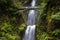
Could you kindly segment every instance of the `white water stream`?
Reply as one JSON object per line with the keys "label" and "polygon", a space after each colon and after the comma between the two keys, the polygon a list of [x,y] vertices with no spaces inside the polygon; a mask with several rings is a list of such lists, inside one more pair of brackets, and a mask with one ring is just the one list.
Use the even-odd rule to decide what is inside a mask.
{"label": "white water stream", "polygon": [[[35,10],[30,10],[28,16],[27,24],[27,28],[25,32],[25,34],[23,38],[23,40],[35,40],[35,30],[36,24],[35,26],[36,20],[36,14]],[[34,7],[35,6],[36,0],[32,0],[31,5],[31,7]]]}

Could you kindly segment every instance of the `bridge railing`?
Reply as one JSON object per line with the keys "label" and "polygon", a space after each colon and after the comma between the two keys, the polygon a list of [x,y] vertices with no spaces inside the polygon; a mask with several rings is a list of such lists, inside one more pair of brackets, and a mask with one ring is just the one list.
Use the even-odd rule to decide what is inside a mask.
{"label": "bridge railing", "polygon": [[19,10],[35,10],[40,8],[36,6],[34,7],[20,7]]}

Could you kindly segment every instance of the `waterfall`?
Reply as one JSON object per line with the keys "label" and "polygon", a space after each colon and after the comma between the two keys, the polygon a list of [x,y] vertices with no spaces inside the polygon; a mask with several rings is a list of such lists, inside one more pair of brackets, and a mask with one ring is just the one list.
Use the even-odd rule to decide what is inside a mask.
{"label": "waterfall", "polygon": [[[27,28],[25,32],[25,34],[23,38],[23,40],[35,40],[35,30],[36,24],[35,26],[36,20],[36,14],[35,10],[30,10],[28,16],[27,24]],[[35,6],[36,0],[32,0],[31,5],[31,7],[34,7]]]}

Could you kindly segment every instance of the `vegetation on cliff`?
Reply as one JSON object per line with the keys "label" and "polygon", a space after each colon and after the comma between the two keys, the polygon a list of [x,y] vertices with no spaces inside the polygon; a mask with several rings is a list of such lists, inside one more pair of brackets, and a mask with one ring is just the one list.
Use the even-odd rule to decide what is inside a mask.
{"label": "vegetation on cliff", "polygon": [[[31,0],[0,0],[0,40],[22,40],[22,38],[24,34],[26,27],[26,23],[28,14],[28,10],[20,10],[18,9],[24,6],[30,6]],[[38,20],[36,26],[36,40],[60,40],[60,0],[37,0],[37,5],[35,6],[39,6],[39,9],[37,10],[39,15],[38,18]]]}

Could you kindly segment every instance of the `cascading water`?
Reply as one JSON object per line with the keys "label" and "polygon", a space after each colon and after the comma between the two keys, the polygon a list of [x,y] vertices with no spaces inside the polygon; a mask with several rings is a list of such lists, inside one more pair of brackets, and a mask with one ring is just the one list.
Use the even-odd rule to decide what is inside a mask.
{"label": "cascading water", "polygon": [[[23,40],[35,40],[35,30],[36,24],[35,26],[36,20],[36,14],[35,10],[30,10],[28,16],[27,24],[27,28],[25,32],[25,34],[23,38]],[[36,2],[36,0],[32,0],[31,7],[34,7]]]}

